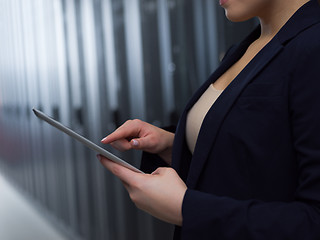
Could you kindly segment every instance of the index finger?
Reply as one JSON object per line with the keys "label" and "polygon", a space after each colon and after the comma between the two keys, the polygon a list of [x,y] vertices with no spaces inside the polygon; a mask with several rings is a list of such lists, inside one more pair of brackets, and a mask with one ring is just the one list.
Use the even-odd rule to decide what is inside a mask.
{"label": "index finger", "polygon": [[103,139],[101,141],[102,143],[107,144],[122,139],[126,139],[130,137],[136,137],[138,134],[140,130],[140,128],[135,125],[132,120],[129,120],[126,122],[117,129],[112,133],[107,136]]}

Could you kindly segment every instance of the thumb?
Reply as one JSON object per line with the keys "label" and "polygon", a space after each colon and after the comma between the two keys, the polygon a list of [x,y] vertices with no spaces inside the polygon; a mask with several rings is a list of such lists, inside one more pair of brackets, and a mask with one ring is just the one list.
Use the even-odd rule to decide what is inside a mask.
{"label": "thumb", "polygon": [[158,168],[150,174],[153,175],[161,175],[165,174],[165,173],[173,170],[172,168],[166,167],[160,167]]}
{"label": "thumb", "polygon": [[146,150],[150,149],[151,146],[152,148],[152,142],[151,144],[150,138],[146,137],[142,137],[140,138],[135,138],[130,141],[130,144],[133,149]]}
{"label": "thumb", "polygon": [[141,147],[140,140],[141,139],[133,139],[130,141],[130,145],[133,147],[131,148],[138,149]]}
{"label": "thumb", "polygon": [[154,138],[148,135],[143,137],[137,138],[135,138],[131,139],[130,144],[133,149],[143,150],[150,151],[151,151],[157,148],[158,144],[157,143],[154,139]]}

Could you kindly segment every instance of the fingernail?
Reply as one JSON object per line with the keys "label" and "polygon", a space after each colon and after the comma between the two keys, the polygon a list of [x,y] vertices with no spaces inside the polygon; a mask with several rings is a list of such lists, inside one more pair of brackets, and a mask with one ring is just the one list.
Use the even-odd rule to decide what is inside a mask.
{"label": "fingernail", "polygon": [[132,141],[132,145],[136,147],[140,144],[139,143],[137,140],[133,139]]}
{"label": "fingernail", "polygon": [[109,137],[106,137],[102,139],[101,142],[103,142]]}

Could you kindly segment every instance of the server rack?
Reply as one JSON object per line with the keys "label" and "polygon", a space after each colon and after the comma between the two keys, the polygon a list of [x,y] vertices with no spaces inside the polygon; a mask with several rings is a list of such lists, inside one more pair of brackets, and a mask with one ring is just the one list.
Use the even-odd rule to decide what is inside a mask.
{"label": "server rack", "polygon": [[[241,39],[244,34],[231,35],[235,28],[241,29],[224,20],[223,12],[214,1],[180,0],[16,0],[10,1],[0,0],[0,32],[5,36],[0,39],[0,123],[1,138],[0,155],[1,169],[30,196],[49,211],[58,222],[71,232],[75,239],[171,239],[173,227],[151,217],[135,208],[120,182],[102,167],[97,160],[94,153],[43,123],[39,122],[30,112],[33,106],[41,109],[92,140],[97,142],[127,119],[140,118],[160,126],[175,124],[186,102],[192,93],[205,79],[217,65],[219,57],[231,44],[231,39]],[[135,165],[139,165],[140,153],[117,153]],[[251,21],[241,25],[242,32],[249,31],[255,23]],[[12,152],[12,144],[21,151]]]}

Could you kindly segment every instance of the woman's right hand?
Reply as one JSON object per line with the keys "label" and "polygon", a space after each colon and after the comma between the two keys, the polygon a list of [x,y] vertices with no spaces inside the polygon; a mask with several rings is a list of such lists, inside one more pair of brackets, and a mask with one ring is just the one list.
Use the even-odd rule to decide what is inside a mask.
{"label": "woman's right hand", "polygon": [[137,120],[129,120],[127,121],[112,133],[100,141],[105,144],[109,144],[113,147],[121,151],[124,151],[132,149],[137,149],[152,153],[157,154],[161,157],[171,166],[171,152],[173,143],[174,135],[173,133],[169,132],[150,124],[140,120],[136,119]]}

